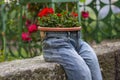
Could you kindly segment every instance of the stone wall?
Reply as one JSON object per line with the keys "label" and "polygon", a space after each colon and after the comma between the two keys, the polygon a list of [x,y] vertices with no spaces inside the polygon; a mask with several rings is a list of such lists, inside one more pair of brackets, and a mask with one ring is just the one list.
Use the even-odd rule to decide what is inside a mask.
{"label": "stone wall", "polygon": [[[0,63],[0,80],[66,80],[65,76],[66,76],[63,69],[60,65],[55,63],[51,63],[45,62],[42,56],[40,56],[33,58],[29,59],[19,60],[15,60],[13,61]],[[120,41],[114,41],[116,42],[112,41],[108,42],[109,41],[105,41],[100,44],[93,44],[91,45],[94,49],[96,53],[98,56],[101,68],[102,73],[104,80],[120,80],[120,76],[119,78],[120,72],[120,49],[119,51],[120,45]]]}
{"label": "stone wall", "polygon": [[101,68],[103,77],[104,77],[104,80],[120,80],[120,75],[119,77],[120,73],[120,50],[116,50],[118,51],[107,53],[109,54],[100,55],[98,56]]}
{"label": "stone wall", "polygon": [[17,60],[9,62],[0,63],[0,80],[66,80],[65,77],[64,71],[60,65],[55,63],[48,63],[43,60],[43,56],[39,56],[34,58],[22,60]]}
{"label": "stone wall", "polygon": [[106,42],[102,42],[102,43],[97,45],[93,45],[93,49],[94,48],[96,53],[97,53],[101,69],[103,78],[103,80],[120,80],[120,75],[119,77],[120,73],[120,41],[114,41],[116,42],[112,41],[104,41]]}

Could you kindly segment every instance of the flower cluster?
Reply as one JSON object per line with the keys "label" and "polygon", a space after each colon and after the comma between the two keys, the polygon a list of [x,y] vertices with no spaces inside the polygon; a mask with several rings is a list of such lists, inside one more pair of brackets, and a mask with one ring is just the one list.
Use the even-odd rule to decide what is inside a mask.
{"label": "flower cluster", "polygon": [[51,8],[43,8],[38,14],[38,22],[41,27],[75,27],[80,26],[78,20],[78,14],[75,12],[70,12],[72,13],[65,11],[63,11],[59,13],[55,13],[53,9]]}
{"label": "flower cluster", "polygon": [[22,35],[21,36],[23,41],[27,41],[28,42],[32,40],[31,35],[33,33],[37,31],[38,29],[37,30],[37,25],[35,24],[31,24],[31,23],[28,19],[26,22],[26,25],[28,32],[22,32]]}

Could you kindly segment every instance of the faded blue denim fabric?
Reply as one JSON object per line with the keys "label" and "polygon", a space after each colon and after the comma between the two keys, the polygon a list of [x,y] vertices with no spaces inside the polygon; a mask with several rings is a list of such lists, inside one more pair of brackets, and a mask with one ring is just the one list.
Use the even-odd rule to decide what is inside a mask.
{"label": "faded blue denim fabric", "polygon": [[80,39],[80,37],[79,32],[48,32],[46,35],[46,37],[43,43],[44,47],[43,45],[44,59],[47,61],[52,62],[56,62],[63,66],[64,69],[67,75],[67,80],[102,80],[102,77],[98,61],[97,57],[94,51],[93,50],[87,43]]}

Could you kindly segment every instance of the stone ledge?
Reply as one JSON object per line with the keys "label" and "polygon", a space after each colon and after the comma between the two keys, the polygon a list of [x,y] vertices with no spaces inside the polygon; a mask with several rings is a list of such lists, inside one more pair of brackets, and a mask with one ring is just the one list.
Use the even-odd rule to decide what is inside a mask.
{"label": "stone ledge", "polygon": [[39,57],[31,58],[32,59],[17,60],[9,62],[0,63],[0,80],[65,80],[65,75],[63,69],[61,68],[59,64],[54,63],[50,63],[46,62],[43,60],[43,56],[37,56]]}
{"label": "stone ledge", "polygon": [[92,46],[97,54],[99,61],[103,77],[103,80],[120,80],[120,75],[119,77],[120,73],[120,40],[116,41],[105,41],[100,44],[94,45],[92,45]]}
{"label": "stone ledge", "polygon": [[[39,57],[32,58],[30,59],[18,60],[7,62],[0,63],[0,80],[66,80],[65,77],[64,71],[59,64],[53,63],[49,63],[44,61],[42,56],[37,56]],[[100,44],[96,44],[92,45],[92,46],[97,54],[99,59],[100,64],[103,75],[104,80],[115,80],[116,75],[119,75],[119,70],[118,72],[120,65],[119,67],[120,63],[119,56],[115,57],[116,55],[116,54],[120,53],[118,50],[119,50],[120,46],[120,41],[111,42],[110,40],[110,42],[106,41],[108,42],[103,42]],[[119,65],[116,65],[117,62],[119,62]],[[116,80],[120,80],[120,78],[116,77],[119,78]],[[118,71],[117,73],[115,72]]]}
{"label": "stone ledge", "polygon": [[99,44],[93,44],[95,43],[91,44],[91,45],[95,51],[97,55],[102,55],[106,53],[110,53],[116,51],[120,49],[120,40],[106,41],[108,40],[104,41]]}

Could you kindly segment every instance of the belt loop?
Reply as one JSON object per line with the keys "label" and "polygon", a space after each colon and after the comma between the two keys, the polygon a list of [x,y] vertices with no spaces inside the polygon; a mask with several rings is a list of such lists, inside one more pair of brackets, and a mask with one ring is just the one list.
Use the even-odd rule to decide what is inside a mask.
{"label": "belt loop", "polygon": [[79,50],[80,44],[79,40],[80,41],[79,39],[81,38],[80,35],[80,31],[77,31],[76,35],[77,33],[77,50]]}
{"label": "belt loop", "polygon": [[67,33],[67,37],[70,38],[71,33],[68,31]]}
{"label": "belt loop", "polygon": [[77,32],[78,38],[79,40],[81,38],[80,31]]}
{"label": "belt loop", "polygon": [[70,43],[70,36],[71,34],[68,30],[67,35],[68,40]]}

